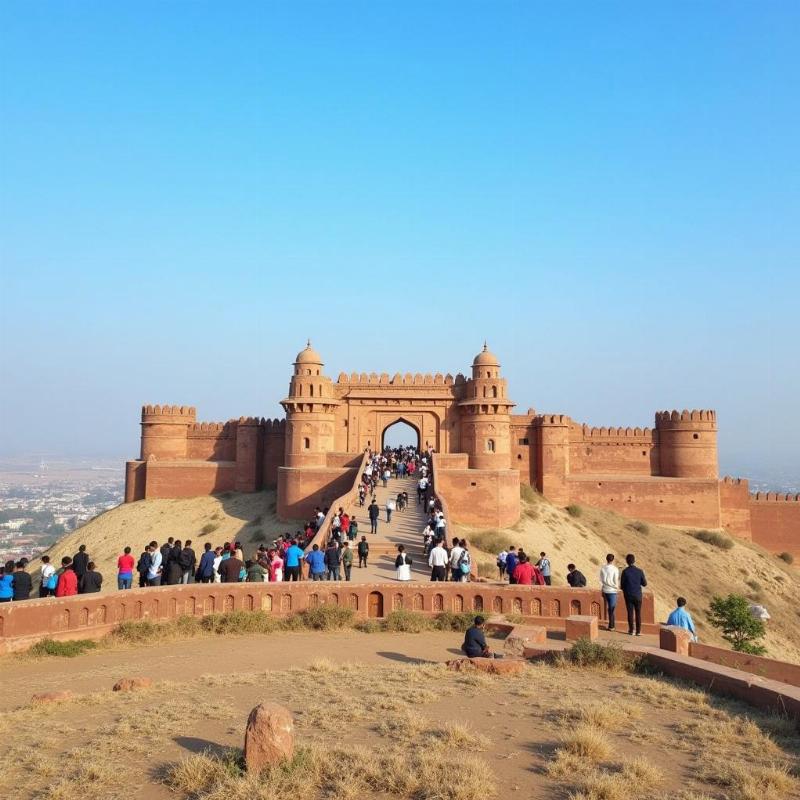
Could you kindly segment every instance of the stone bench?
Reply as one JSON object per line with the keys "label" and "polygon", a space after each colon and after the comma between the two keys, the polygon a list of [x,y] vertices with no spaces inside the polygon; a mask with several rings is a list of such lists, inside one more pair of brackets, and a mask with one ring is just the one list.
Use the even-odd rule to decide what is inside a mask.
{"label": "stone bench", "polygon": [[525,625],[515,625],[502,644],[505,653],[511,656],[524,656],[526,648],[530,648],[539,645],[545,644],[547,640],[547,629],[541,626]]}
{"label": "stone bench", "polygon": [[566,641],[576,641],[581,638],[586,638],[594,642],[598,637],[598,618],[593,615],[572,615],[567,617],[566,624]]}
{"label": "stone bench", "polygon": [[675,653],[682,656],[689,656],[691,637],[691,633],[682,627],[665,625],[660,627],[659,632],[659,648],[665,650]]}

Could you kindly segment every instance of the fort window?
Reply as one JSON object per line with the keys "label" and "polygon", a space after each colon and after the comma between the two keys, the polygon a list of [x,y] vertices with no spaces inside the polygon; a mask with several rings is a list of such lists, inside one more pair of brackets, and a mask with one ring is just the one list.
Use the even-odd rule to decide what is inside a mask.
{"label": "fort window", "polygon": [[307,450],[310,449],[310,439],[306,436],[303,440],[303,449]]}
{"label": "fort window", "polygon": [[643,456],[646,456],[647,455],[647,451],[645,450],[643,450],[642,453]]}
{"label": "fort window", "polygon": [[499,397],[498,396],[498,390],[497,386],[492,386],[492,396],[495,398]]}
{"label": "fort window", "polygon": [[493,439],[488,439],[486,443],[486,448],[487,452],[495,452],[495,443]]}
{"label": "fort window", "polygon": [[699,439],[699,435],[698,433],[694,433],[693,435],[693,439]]}
{"label": "fort window", "polygon": [[529,439],[527,438],[522,438],[518,440],[518,444],[521,446],[525,446],[529,445]]}
{"label": "fort window", "polygon": [[310,388],[310,396],[313,397],[314,395],[314,387],[312,383],[309,388]]}

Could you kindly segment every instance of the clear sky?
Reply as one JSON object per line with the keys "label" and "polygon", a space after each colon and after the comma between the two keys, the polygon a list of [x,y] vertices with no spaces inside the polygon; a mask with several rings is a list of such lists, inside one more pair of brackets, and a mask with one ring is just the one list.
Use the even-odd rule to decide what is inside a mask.
{"label": "clear sky", "polygon": [[800,244],[800,4],[793,2],[295,2],[5,2],[0,13],[0,452],[137,455],[139,407],[146,402],[195,404],[202,419],[279,414],[294,356],[310,335],[333,377],[340,371],[466,371],[485,338],[499,357],[518,408],[560,412],[595,425],[650,425],[657,408],[717,408],[722,470],[742,473],[768,465],[800,469],[798,424]]}

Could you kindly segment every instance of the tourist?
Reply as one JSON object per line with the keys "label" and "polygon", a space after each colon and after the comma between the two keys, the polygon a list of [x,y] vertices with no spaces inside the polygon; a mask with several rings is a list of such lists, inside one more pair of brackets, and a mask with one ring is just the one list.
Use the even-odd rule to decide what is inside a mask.
{"label": "tourist", "polygon": [[49,555],[44,555],[40,558],[42,563],[41,567],[39,597],[42,598],[54,596],[57,580],[55,567],[51,564]]}
{"label": "tourist", "polygon": [[341,553],[341,561],[344,572],[344,577],[345,581],[351,581],[351,572],[353,560],[353,552],[349,545],[349,541],[345,541],[342,546]]}
{"label": "tourist", "polygon": [[166,572],[172,549],[174,545],[174,537],[170,536],[160,549],[162,575]]}
{"label": "tourist", "polygon": [[0,566],[0,602],[12,602],[14,592],[13,587],[13,572],[7,572],[5,566]]}
{"label": "tourist", "polygon": [[214,583],[221,583],[221,576],[219,572],[219,568],[223,560],[223,549],[224,548],[220,547],[215,548],[214,569],[214,577],[213,579]]}
{"label": "tourist", "polygon": [[214,579],[215,568],[214,563],[217,554],[212,550],[212,545],[209,541],[204,543],[204,551],[200,560],[196,575],[196,581],[203,583],[212,583]]}
{"label": "tourist", "polygon": [[639,567],[635,566],[635,558],[634,554],[627,554],[626,559],[627,567],[623,569],[620,578],[620,585],[625,602],[628,619],[628,635],[641,636],[641,619],[642,589],[648,585],[644,572]]}
{"label": "tourist", "polygon": [[412,559],[405,552],[405,548],[402,544],[397,546],[398,554],[395,561],[396,575],[396,579],[399,581],[407,581],[411,580],[411,571]]}
{"label": "tourist", "polygon": [[274,550],[269,557],[270,579],[271,582],[282,582],[284,579],[284,560],[282,556],[282,551],[278,550]]}
{"label": "tourist", "polygon": [[78,578],[73,568],[72,559],[68,555],[62,558],[62,565],[58,579],[54,597],[63,597],[78,595]]}
{"label": "tourist", "polygon": [[161,585],[162,568],[163,560],[163,545],[160,551],[156,541],[151,541],[150,546],[151,562],[147,574],[147,582],[149,587],[156,587]]}
{"label": "tourist", "polygon": [[340,508],[341,531],[343,539],[349,538],[349,531],[350,519],[348,515],[344,510]]}
{"label": "tourist", "polygon": [[178,559],[182,572],[181,579],[181,583],[185,584],[189,584],[193,578],[197,561],[195,551],[191,548],[192,540],[187,540],[179,555]]}
{"label": "tourist", "polygon": [[305,555],[305,561],[309,566],[310,579],[313,581],[320,581],[324,579],[326,565],[325,556],[326,554],[321,551],[318,544],[315,543],[312,547],[312,551]]}
{"label": "tourist", "polygon": [[79,579],[79,589],[81,594],[97,593],[101,591],[102,583],[103,579],[101,573],[95,569],[95,562],[91,561],[87,565],[87,569],[83,576]]}
{"label": "tourist", "polygon": [[25,570],[25,566],[26,562],[21,560],[16,562],[13,574],[13,601],[28,600],[32,589],[32,578]]}
{"label": "tourist", "polygon": [[304,555],[302,548],[299,547],[296,542],[291,542],[285,552],[284,560],[286,576],[286,581],[299,581],[301,578],[301,561]]}
{"label": "tourist", "polygon": [[567,572],[567,583],[573,588],[583,588],[587,586],[587,582],[585,576],[577,569],[575,564],[571,563],[567,565],[568,574]]}
{"label": "tourist", "polygon": [[176,540],[172,548],[169,552],[167,563],[162,570],[162,584],[171,585],[181,584],[183,571],[180,561],[182,552],[182,544],[180,540]]}
{"label": "tourist", "polygon": [[546,556],[546,552],[541,552],[539,560],[537,561],[536,566],[539,570],[544,580],[545,585],[551,586],[551,566],[550,561]]}
{"label": "tourist", "polygon": [[370,533],[375,535],[377,532],[379,513],[379,508],[373,496],[373,498],[368,508],[368,514],[370,521],[371,528]]}
{"label": "tourist", "polygon": [[523,553],[519,558],[513,572],[513,583],[520,585],[532,585],[534,581],[534,568],[527,556]]}
{"label": "tourist", "polygon": [[351,517],[349,521],[347,535],[348,541],[353,542],[357,538],[358,532],[358,526],[357,521],[355,517]]}
{"label": "tourist", "polygon": [[90,558],[86,551],[86,544],[81,544],[78,549],[78,552],[72,557],[72,565],[79,582],[80,584],[80,579],[86,571]]}
{"label": "tourist", "polygon": [[364,484],[365,483],[361,483],[358,488],[359,506],[363,507],[365,499],[366,493],[366,488]]}
{"label": "tourist", "polygon": [[396,500],[391,496],[387,498],[385,506],[386,510],[387,523],[391,523],[391,516],[396,507]]}
{"label": "tourist", "polygon": [[139,588],[145,588],[148,584],[148,574],[152,561],[152,554],[151,545],[147,545],[138,560],[136,569],[139,575]]}
{"label": "tourist", "polygon": [[500,581],[504,579],[506,570],[506,559],[508,554],[505,549],[501,549],[497,556],[496,564],[498,568],[499,577]]}
{"label": "tourist", "polygon": [[268,574],[268,571],[256,560],[248,560],[245,562],[246,576],[246,582],[264,582],[265,578]]}
{"label": "tourist", "polygon": [[431,569],[431,581],[445,581],[447,566],[449,562],[448,554],[443,545],[442,540],[438,540],[430,552],[428,562]]}
{"label": "tourist", "polygon": [[613,564],[615,557],[613,554],[607,554],[606,559],[606,564],[600,569],[600,581],[601,589],[608,619],[608,630],[615,630],[615,612],[617,601],[617,595],[620,589],[620,580],[618,568]]}
{"label": "tourist", "polygon": [[389,480],[391,476],[391,472],[388,467],[383,470],[382,477],[383,487],[386,488]]}
{"label": "tourist", "polygon": [[464,549],[461,547],[458,537],[454,537],[452,541],[452,546],[449,552],[448,569],[448,577],[450,581],[457,582],[461,580],[461,575],[459,567],[459,562]]}
{"label": "tourist", "polygon": [[127,546],[124,549],[123,554],[118,557],[117,565],[118,571],[118,590],[124,590],[131,589],[134,566],[134,558],[131,554],[131,547]]}
{"label": "tourist", "polygon": [[468,582],[471,570],[471,556],[468,549],[466,540],[462,539],[459,542],[459,546],[462,551],[455,568],[452,572],[451,580],[458,582]]}
{"label": "tourist", "polygon": [[327,573],[326,577],[329,581],[333,580],[337,581],[340,580],[340,573],[341,555],[338,542],[331,540],[328,545],[325,551],[325,565],[327,569]]}
{"label": "tourist", "polygon": [[242,572],[245,568],[243,561],[232,554],[228,559],[223,559],[220,564],[218,570],[222,583],[240,582]]}
{"label": "tourist", "polygon": [[518,555],[515,546],[511,545],[509,548],[506,559],[506,572],[509,577],[509,584],[515,584],[514,573],[515,569],[518,563]]}
{"label": "tourist", "polygon": [[676,626],[688,630],[692,636],[692,641],[697,641],[696,629],[691,615],[686,608],[687,600],[682,596],[677,598],[677,608],[671,612],[666,623],[667,626]]}
{"label": "tourist", "polygon": [[362,536],[357,548],[359,562],[358,564],[359,568],[366,568],[369,552],[369,545],[367,541],[366,536]]}
{"label": "tourist", "polygon": [[465,633],[465,638],[461,648],[465,655],[471,658],[479,657],[492,658],[493,656],[487,644],[484,631],[485,618],[479,615],[474,618],[474,623]]}

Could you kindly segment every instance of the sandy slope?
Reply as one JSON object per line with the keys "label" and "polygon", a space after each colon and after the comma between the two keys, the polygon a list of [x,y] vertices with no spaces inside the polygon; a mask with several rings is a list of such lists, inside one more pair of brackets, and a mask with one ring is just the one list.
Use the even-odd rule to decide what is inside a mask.
{"label": "sandy slope", "polygon": [[[771,614],[766,642],[770,656],[800,663],[800,612],[797,601],[800,596],[800,571],[759,547],[740,540],[728,551],[699,541],[692,536],[691,530],[648,524],[645,533],[635,530],[629,520],[613,513],[582,506],[580,517],[576,518],[529,492],[522,504],[523,514],[517,525],[499,532],[507,535],[509,541],[532,555],[544,550],[552,560],[555,584],[565,585],[566,565],[573,561],[586,576],[590,586],[599,587],[599,569],[609,551],[616,554],[618,562],[622,562],[626,553],[633,552],[648,578],[649,586],[655,594],[657,619],[663,620],[674,607],[674,599],[679,594],[686,596],[698,626],[701,640],[710,643],[723,643],[717,632],[706,621],[705,611],[713,594],[740,593],[765,605]],[[492,541],[491,533],[458,526],[458,532],[480,545]],[[487,565],[482,574],[493,574],[494,559],[487,555],[480,560]]]}
{"label": "sandy slope", "polygon": [[[276,515],[275,491],[266,491],[250,494],[233,494],[175,500],[147,500],[121,505],[95,518],[77,530],[66,535],[46,552],[57,565],[63,555],[74,555],[80,544],[86,544],[91,558],[95,560],[106,584],[105,588],[116,590],[116,561],[124,546],[129,545],[137,559],[146,544],[155,539],[161,545],[169,535],[184,541],[189,537],[199,558],[206,540],[215,545],[234,540],[242,541],[248,558],[262,540],[268,543],[285,531],[293,532],[299,528],[299,524],[280,522]],[[31,565],[32,574],[37,577],[39,562],[37,558]],[[203,533],[204,526],[216,526],[212,532]]]}

